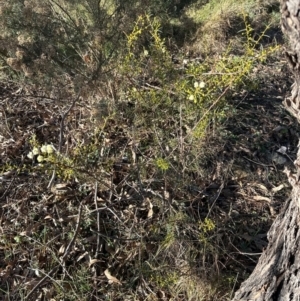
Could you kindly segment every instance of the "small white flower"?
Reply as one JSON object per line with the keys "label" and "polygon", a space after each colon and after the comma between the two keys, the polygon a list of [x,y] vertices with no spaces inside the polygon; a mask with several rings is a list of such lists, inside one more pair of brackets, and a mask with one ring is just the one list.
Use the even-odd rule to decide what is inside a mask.
{"label": "small white flower", "polygon": [[32,151],[33,155],[38,155],[40,152],[38,148],[36,147],[34,147]]}
{"label": "small white flower", "polygon": [[144,55],[146,58],[149,54],[148,50],[144,50]]}
{"label": "small white flower", "polygon": [[205,87],[205,83],[203,82],[204,81],[200,82],[199,86],[201,89]]}
{"label": "small white flower", "polygon": [[54,147],[50,144],[49,143],[46,147],[46,151],[48,154],[52,154],[54,151]]}
{"label": "small white flower", "polygon": [[29,152],[27,156],[29,159],[33,159],[34,156],[32,152]]}
{"label": "small white flower", "polygon": [[41,152],[43,153],[47,153],[47,145],[43,145],[41,148]]}
{"label": "small white flower", "polygon": [[188,60],[187,59],[183,59],[183,65],[187,65],[188,64]]}
{"label": "small white flower", "polygon": [[43,162],[44,161],[44,157],[41,155],[40,154],[37,158],[38,163],[39,162]]}
{"label": "small white flower", "polygon": [[199,86],[199,82],[194,82],[194,88],[198,88]]}
{"label": "small white flower", "polygon": [[194,95],[191,94],[188,99],[192,101],[194,100]]}

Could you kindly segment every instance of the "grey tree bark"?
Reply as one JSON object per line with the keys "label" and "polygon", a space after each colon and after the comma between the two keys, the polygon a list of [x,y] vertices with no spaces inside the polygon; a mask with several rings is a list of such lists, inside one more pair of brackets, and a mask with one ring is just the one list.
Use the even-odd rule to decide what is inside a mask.
{"label": "grey tree bark", "polygon": [[[274,222],[268,234],[268,246],[261,256],[256,267],[250,276],[241,286],[235,295],[233,301],[273,301],[278,300],[287,301],[300,300],[300,212],[299,208],[300,202],[300,142],[299,145],[297,157],[294,163],[296,172],[286,171],[288,179],[292,186],[292,192],[291,196]],[[285,54],[294,78],[294,83],[292,87],[291,95],[285,99],[284,104],[287,110],[296,117],[298,122],[300,122],[300,0],[281,0],[281,24],[282,30],[287,38],[289,51]]]}

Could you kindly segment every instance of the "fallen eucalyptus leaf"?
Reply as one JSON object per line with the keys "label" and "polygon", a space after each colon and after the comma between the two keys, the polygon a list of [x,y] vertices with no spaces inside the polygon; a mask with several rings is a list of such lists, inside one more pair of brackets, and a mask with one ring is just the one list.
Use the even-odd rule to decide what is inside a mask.
{"label": "fallen eucalyptus leaf", "polygon": [[111,275],[108,269],[107,268],[104,272],[105,275],[109,281],[109,283],[116,283],[120,285],[122,284],[117,278]]}

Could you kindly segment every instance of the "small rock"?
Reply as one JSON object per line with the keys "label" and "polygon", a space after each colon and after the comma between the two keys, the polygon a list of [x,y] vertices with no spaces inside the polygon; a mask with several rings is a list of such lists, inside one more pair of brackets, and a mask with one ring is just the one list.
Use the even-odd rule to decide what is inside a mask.
{"label": "small rock", "polygon": [[275,152],[272,156],[272,161],[277,164],[279,165],[283,165],[287,162],[287,158],[283,156],[276,152],[276,154]]}

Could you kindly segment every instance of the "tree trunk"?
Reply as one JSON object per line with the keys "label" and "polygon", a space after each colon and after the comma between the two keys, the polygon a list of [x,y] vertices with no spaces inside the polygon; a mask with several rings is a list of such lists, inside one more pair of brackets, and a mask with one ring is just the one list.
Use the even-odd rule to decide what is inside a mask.
{"label": "tree trunk", "polygon": [[[252,301],[269,301],[282,300],[287,301],[300,300],[300,212],[299,208],[300,196],[300,143],[295,163],[296,173],[294,174],[290,171],[286,171],[288,179],[292,186],[292,193],[290,198],[274,222],[268,234],[268,238],[269,242],[268,246],[261,256],[257,265],[250,277],[244,282],[236,293],[233,301],[239,301],[243,300]],[[291,96],[284,101],[285,108],[300,121],[300,0],[281,0],[281,24],[283,32],[289,40],[289,47],[291,51],[286,54],[288,62],[291,68],[295,81],[292,87]]]}

